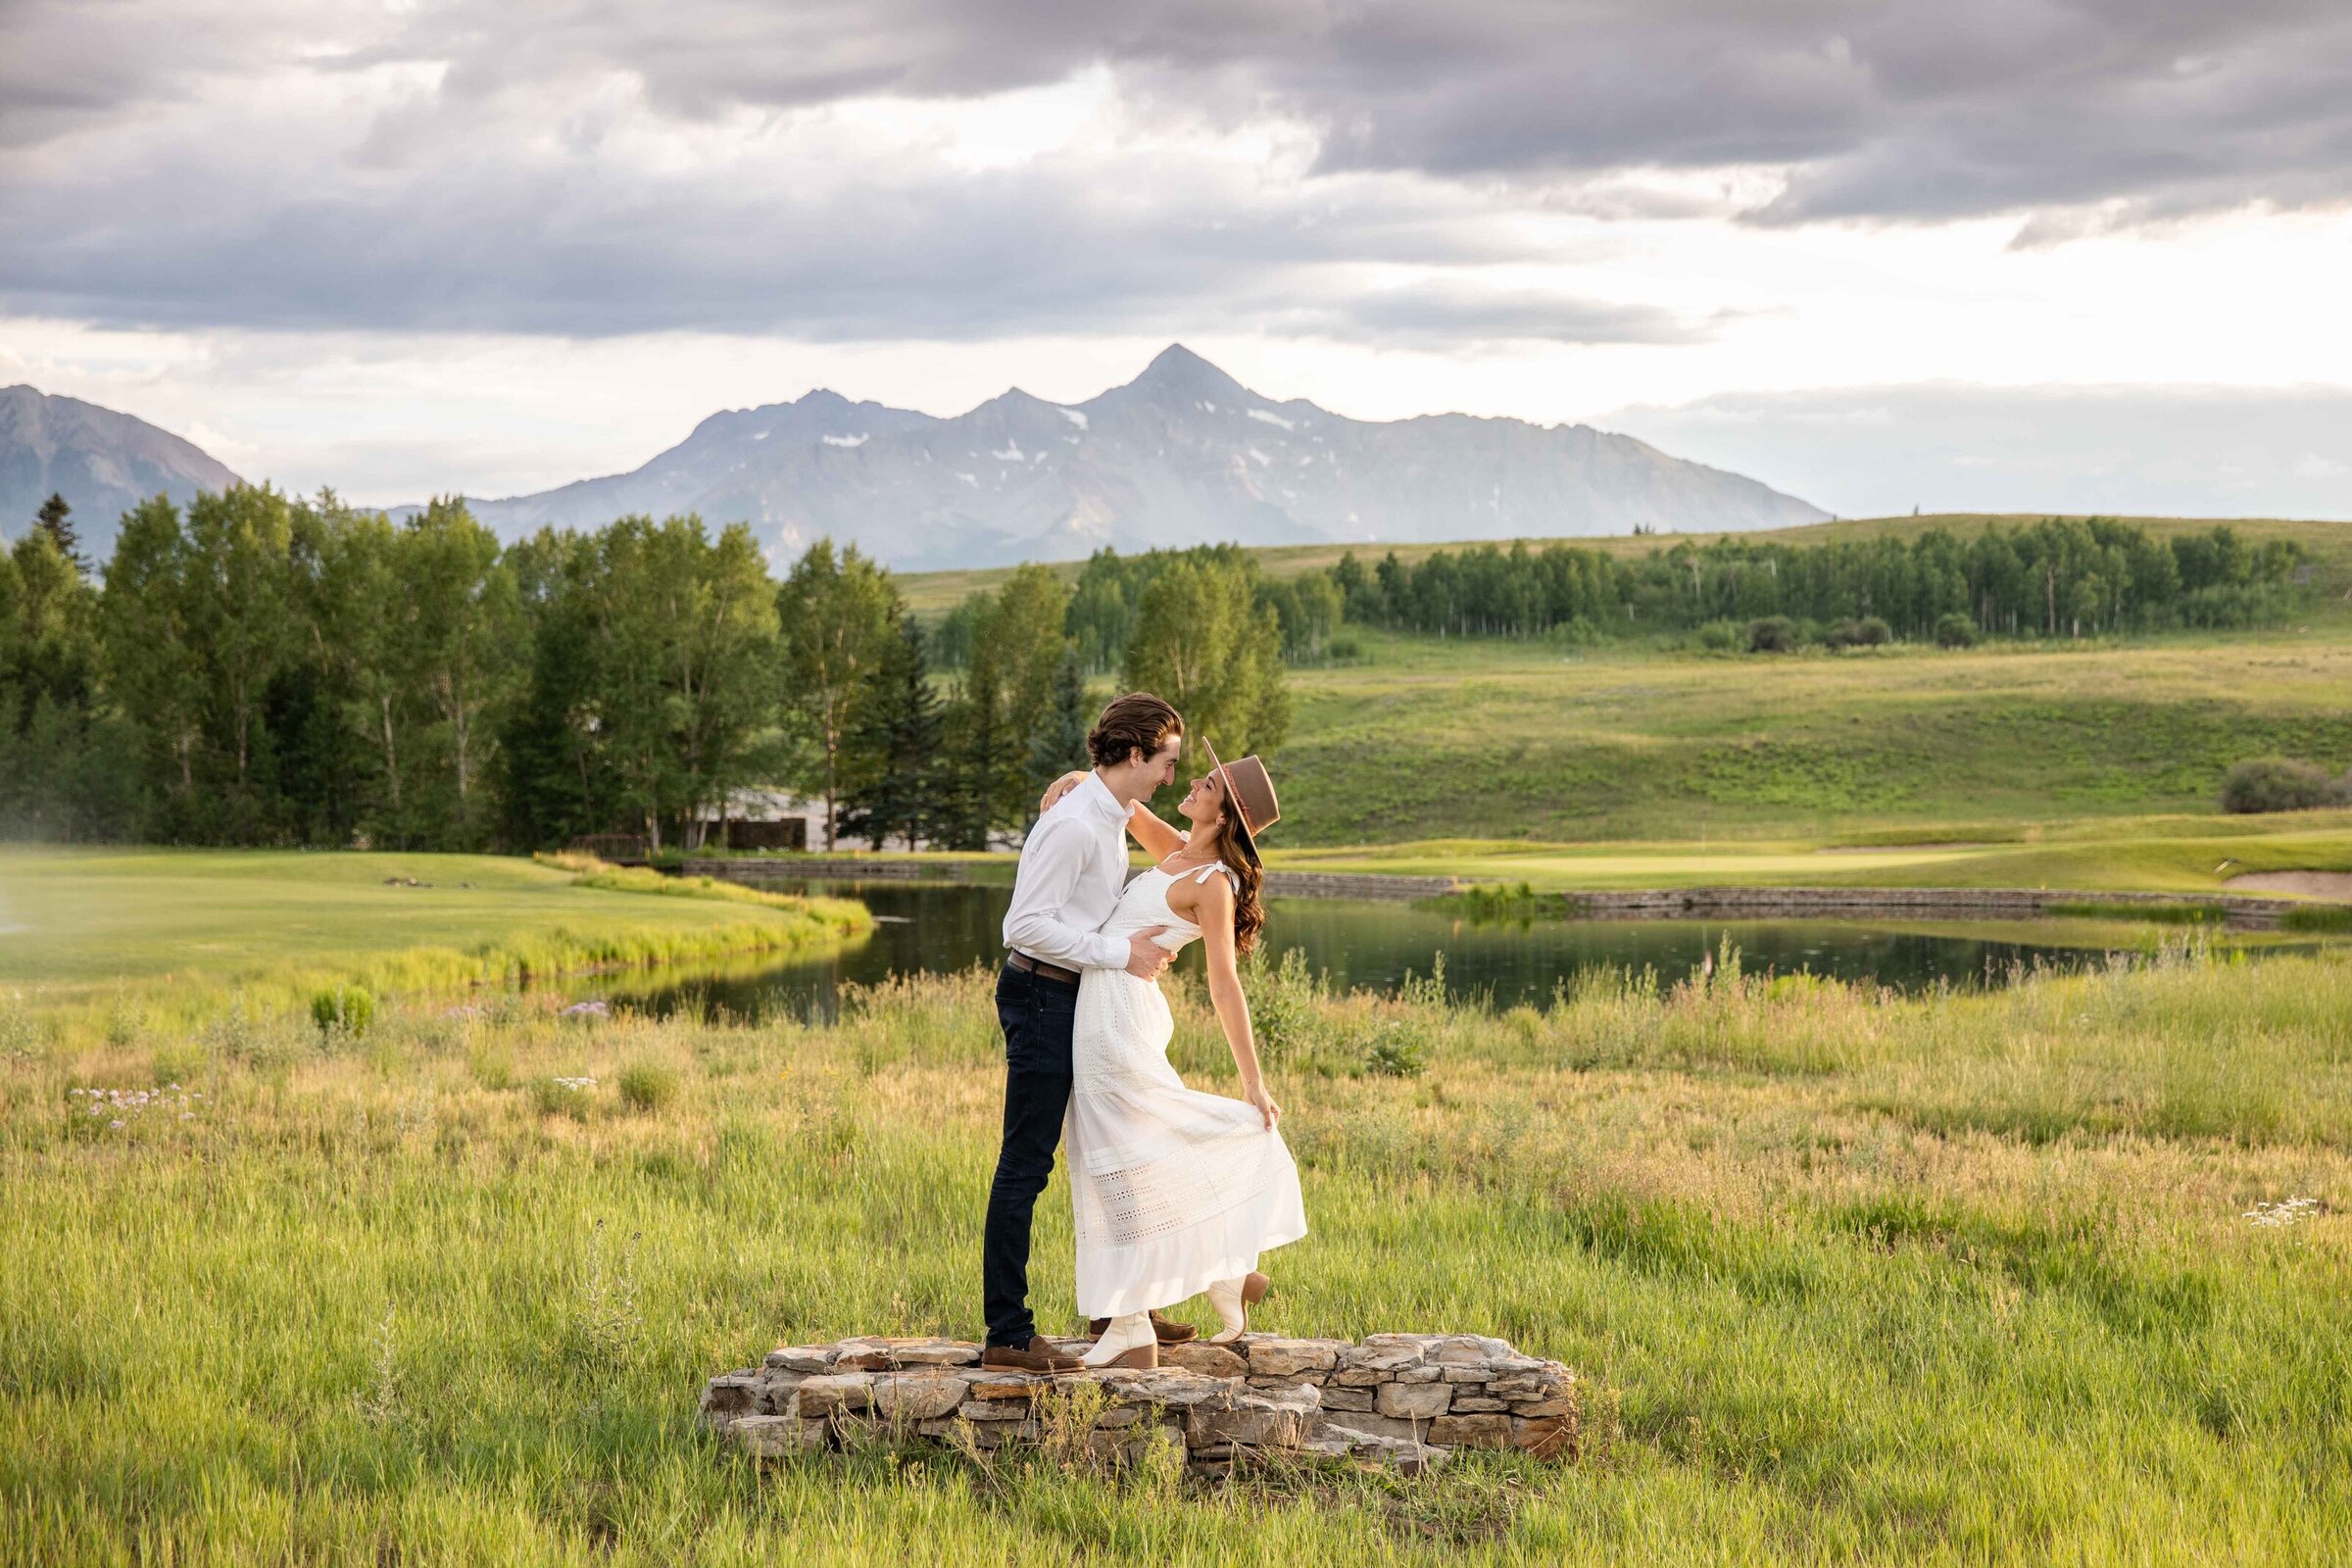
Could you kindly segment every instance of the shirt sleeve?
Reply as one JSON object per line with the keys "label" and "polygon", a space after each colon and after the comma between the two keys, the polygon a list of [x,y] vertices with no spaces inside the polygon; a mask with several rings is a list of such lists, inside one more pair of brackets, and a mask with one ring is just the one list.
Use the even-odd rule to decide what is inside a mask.
{"label": "shirt sleeve", "polygon": [[1007,946],[1044,960],[1074,968],[1125,968],[1129,958],[1129,944],[1123,940],[1070,924],[1062,915],[1086,867],[1088,841],[1083,823],[1067,812],[1040,822],[1023,848],[1022,869],[1002,931]]}

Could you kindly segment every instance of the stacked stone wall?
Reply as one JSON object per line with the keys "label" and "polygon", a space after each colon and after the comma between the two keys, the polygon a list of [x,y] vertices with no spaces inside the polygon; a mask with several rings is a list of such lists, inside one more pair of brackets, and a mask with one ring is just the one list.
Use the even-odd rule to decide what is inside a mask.
{"label": "stacked stone wall", "polygon": [[[1511,1449],[1560,1459],[1577,1451],[1581,1412],[1577,1379],[1559,1363],[1522,1354],[1506,1342],[1485,1336],[1382,1334],[1357,1342],[1250,1335],[1228,1347],[1201,1343],[1163,1347],[1161,1367],[1048,1376],[982,1368],[979,1346],[957,1341],[864,1338],[772,1350],[762,1363],[714,1376],[702,1396],[704,1419],[729,1442],[762,1458],[868,1445],[953,1446],[975,1454],[1031,1446],[1121,1463],[1137,1461],[1155,1444],[1168,1444],[1195,1477],[1215,1478],[1250,1461],[1324,1459],[1424,1472],[1460,1447]],[[1059,1342],[1075,1352],[1088,1342]]]}

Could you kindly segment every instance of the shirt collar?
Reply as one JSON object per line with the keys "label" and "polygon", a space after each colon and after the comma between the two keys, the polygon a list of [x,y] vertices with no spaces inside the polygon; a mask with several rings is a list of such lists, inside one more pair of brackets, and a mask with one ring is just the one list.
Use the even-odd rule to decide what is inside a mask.
{"label": "shirt collar", "polygon": [[1096,813],[1108,819],[1123,821],[1128,814],[1127,809],[1121,807],[1117,798],[1101,779],[1099,773],[1089,770],[1084,781],[1078,788]]}

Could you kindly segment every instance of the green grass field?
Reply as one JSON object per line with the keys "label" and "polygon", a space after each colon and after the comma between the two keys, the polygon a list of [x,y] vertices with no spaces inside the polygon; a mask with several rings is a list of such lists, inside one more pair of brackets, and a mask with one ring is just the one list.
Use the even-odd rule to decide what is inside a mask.
{"label": "green grass field", "polygon": [[[1335,1475],[1198,1494],[1012,1465],[823,1458],[757,1470],[702,1434],[693,1409],[702,1379],[778,1344],[867,1331],[976,1333],[979,1214],[994,1148],[1001,1054],[982,977],[888,988],[828,1028],[565,1020],[523,999],[468,1013],[405,1008],[357,1039],[270,1022],[190,1041],[164,1030],[70,1044],[19,1007],[0,1024],[0,1562],[342,1563],[1110,1562],[2337,1563],[2352,1553],[2352,963],[2341,955],[2236,962],[2180,946],[2152,965],[1931,1001],[1726,972],[1710,990],[1598,980],[1549,1014],[1259,992],[1289,1022],[1268,1047],[1315,1231],[1267,1261],[1283,1287],[1265,1328],[1336,1336],[1405,1327],[1490,1331],[1576,1366],[1588,1382],[1588,1451],[1565,1467],[1482,1455],[1419,1483]],[[1068,1198],[1057,1180],[1041,1206],[1038,1276],[1045,1320],[1070,1318]],[[1231,1087],[1203,999],[1182,989],[1175,1060],[1198,1084]],[[204,1097],[110,1126],[73,1092],[163,1082]],[[1374,1041],[1425,1050],[1426,1077],[1366,1073]],[[2300,1224],[2257,1227],[2246,1212],[2296,1196],[2322,1200]]]}
{"label": "green grass field", "polygon": [[[1712,657],[1637,645],[1583,650],[1494,639],[1432,639],[1348,627],[1359,659],[1291,671],[1295,718],[1276,759],[1285,806],[1282,848],[1401,844],[1443,839],[1694,844],[1746,840],[1834,844],[1868,835],[1966,839],[2063,829],[2082,818],[2213,814],[2222,778],[2234,761],[2275,753],[2352,769],[2352,523],[2230,519],[2249,540],[2294,539],[2313,561],[2307,612],[2289,625],[2252,633],[1989,645],[1970,652],[1909,646],[1766,657]],[[1797,543],[2028,520],[1971,514],[1843,521],[1755,536]],[[1004,574],[960,571],[902,579],[911,604],[940,612]],[[1331,564],[1336,546],[1255,551],[1275,577]],[[1623,536],[1571,542],[1623,555],[1673,546],[1679,536]],[[2158,535],[2210,528],[2216,519],[2132,518]],[[1397,553],[1417,559],[1442,546],[1412,546]]]}
{"label": "green grass field", "polygon": [[193,1028],[235,1000],[257,1012],[300,1006],[315,986],[348,979],[397,997],[577,969],[694,961],[858,939],[870,928],[862,906],[838,901],[772,899],[739,888],[702,888],[642,873],[589,875],[530,860],[487,856],[216,851],[58,849],[0,845],[0,985],[43,1007],[76,1009],[83,1015],[145,1014]]}
{"label": "green grass field", "polygon": [[1682,841],[1839,836],[1956,823],[1966,831],[2081,817],[2214,812],[2219,785],[2231,762],[2274,752],[2352,767],[2352,637],[2317,632],[2059,648],[1992,647],[1960,653],[1922,648],[1735,658],[1630,652],[1570,655],[1536,645],[1366,636],[1367,662],[1295,671],[1296,719],[1280,757],[1286,845],[1383,843],[1434,838]]}

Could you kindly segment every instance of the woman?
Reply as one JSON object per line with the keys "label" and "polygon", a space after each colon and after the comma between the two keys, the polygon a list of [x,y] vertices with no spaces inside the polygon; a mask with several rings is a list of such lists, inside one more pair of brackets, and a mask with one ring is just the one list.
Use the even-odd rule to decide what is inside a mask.
{"label": "woman", "polygon": [[1236,965],[1262,930],[1261,868],[1253,839],[1280,815],[1268,775],[1255,756],[1225,767],[1210,749],[1208,771],[1195,781],[1178,809],[1193,825],[1181,833],[1138,803],[1129,819],[1130,832],[1159,862],[1132,879],[1102,930],[1114,936],[1167,926],[1158,942],[1174,951],[1199,938],[1203,943],[1210,996],[1241,1078],[1242,1100],[1188,1090],[1165,1057],[1174,1025],[1158,985],[1110,968],[1085,970],[1076,1006],[1072,1095],[1063,1132],[1076,1220],[1076,1302],[1084,1315],[1111,1320],[1083,1361],[1091,1367],[1157,1365],[1157,1341],[1150,1311],[1204,1292],[1225,1325],[1210,1343],[1233,1342],[1247,1329],[1247,1310],[1271,1289],[1256,1265],[1260,1253],[1307,1234],[1297,1167],[1277,1128],[1282,1110],[1265,1088]]}

